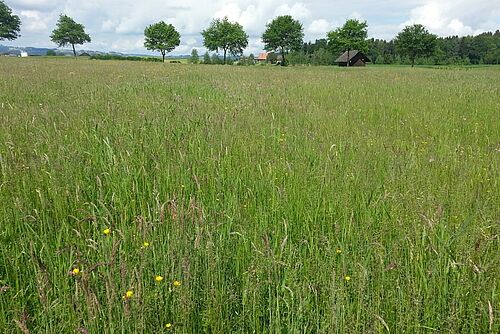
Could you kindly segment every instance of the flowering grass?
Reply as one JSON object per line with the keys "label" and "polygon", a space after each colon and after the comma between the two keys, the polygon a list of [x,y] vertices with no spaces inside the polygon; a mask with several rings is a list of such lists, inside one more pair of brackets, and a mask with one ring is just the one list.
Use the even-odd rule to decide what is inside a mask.
{"label": "flowering grass", "polygon": [[60,59],[3,59],[0,66],[0,333],[63,333],[78,332],[99,333],[386,333],[499,333],[500,249],[499,245],[500,68],[440,69],[375,67],[342,69],[331,67],[298,68],[198,66]]}

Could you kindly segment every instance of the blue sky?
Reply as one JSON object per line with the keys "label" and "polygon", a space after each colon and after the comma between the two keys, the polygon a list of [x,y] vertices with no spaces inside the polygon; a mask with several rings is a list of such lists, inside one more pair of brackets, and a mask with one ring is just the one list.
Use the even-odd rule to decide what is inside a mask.
{"label": "blue sky", "polygon": [[188,54],[193,47],[204,53],[200,32],[210,23],[213,18],[228,16],[230,20],[240,22],[250,36],[248,52],[258,53],[262,48],[260,37],[265,28],[265,24],[278,15],[290,14],[303,23],[306,41],[325,37],[327,32],[341,25],[347,18],[357,18],[368,22],[369,37],[392,39],[406,24],[417,23],[424,24],[430,31],[441,36],[452,35],[465,35],[500,29],[500,6],[497,1],[473,0],[390,0],[386,1],[358,0],[345,1],[329,0],[296,1],[276,0],[222,0],[204,1],[184,0],[178,1],[157,0],[4,0],[23,21],[21,36],[18,40],[2,44],[23,46],[56,47],[48,38],[61,12],[84,24],[93,41],[79,48],[108,51],[118,51],[130,53],[147,53],[143,46],[143,31],[147,25],[162,20],[175,26],[182,35],[181,44],[172,54]]}

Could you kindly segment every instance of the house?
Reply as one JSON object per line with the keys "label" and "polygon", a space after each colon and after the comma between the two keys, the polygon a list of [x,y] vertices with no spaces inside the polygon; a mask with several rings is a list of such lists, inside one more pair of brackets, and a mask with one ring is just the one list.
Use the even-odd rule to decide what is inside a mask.
{"label": "house", "polygon": [[256,57],[254,59],[256,63],[265,63],[267,62],[267,58],[268,54],[267,52],[262,52],[264,53],[261,53]]}
{"label": "house", "polygon": [[28,57],[28,53],[24,51],[21,51],[20,56],[20,57],[24,57],[22,58],[27,57]]}
{"label": "house", "polygon": [[[337,58],[335,62],[340,66],[347,66],[348,56],[349,58],[349,66],[365,66],[367,62],[371,62],[371,61],[363,52],[356,50],[345,51],[340,57]],[[348,55],[349,52],[349,57]]]}
{"label": "house", "polygon": [[90,54],[86,52],[82,52],[77,56],[82,57],[90,57]]}

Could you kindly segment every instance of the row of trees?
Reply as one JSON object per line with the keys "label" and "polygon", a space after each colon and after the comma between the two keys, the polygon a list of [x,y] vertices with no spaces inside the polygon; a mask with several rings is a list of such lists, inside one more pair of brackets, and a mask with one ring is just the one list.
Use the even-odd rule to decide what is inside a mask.
{"label": "row of trees", "polygon": [[[328,33],[325,39],[318,40],[314,43],[303,44],[304,33],[302,24],[287,14],[276,18],[266,25],[266,29],[262,36],[265,50],[270,51],[273,58],[278,54],[281,65],[294,64],[314,64],[321,65],[332,64],[337,56],[346,50],[348,54],[353,50],[360,50],[366,53],[374,63],[410,63],[413,67],[414,63],[471,63],[476,64],[481,63],[498,64],[500,59],[500,32],[482,34],[475,37],[452,37],[440,38],[428,32],[424,26],[417,24],[405,27],[392,41],[367,39],[367,23],[353,19],[347,20],[343,26]],[[226,18],[213,20],[207,29],[202,31],[203,43],[208,51],[222,52],[223,56],[222,60],[207,53],[204,57],[203,63],[228,63],[228,56],[241,57],[244,49],[248,46],[248,36],[239,23],[230,21]],[[160,52],[164,62],[166,54],[174,50],[180,43],[180,35],[173,25],[161,21],[146,27],[144,32],[145,38],[144,46],[149,50]],[[83,26],[66,15],[61,15],[50,39],[60,47],[71,46],[76,57],[75,46],[92,41]],[[0,0],[0,40],[5,39],[12,40],[18,38],[21,23],[19,18]],[[197,63],[199,58],[197,54],[191,56],[191,63]],[[243,63],[250,63],[254,57],[245,57]]]}
{"label": "row of trees", "polygon": [[[456,36],[446,37],[439,37],[436,39],[434,51],[431,55],[417,57],[414,63],[422,65],[455,65],[482,64],[500,64],[500,30],[493,32],[488,32],[480,34],[476,36],[468,36],[460,37]],[[334,63],[336,56],[340,51],[338,50],[329,50],[328,40],[326,38],[310,42],[304,44],[301,50],[291,53],[288,57],[291,64],[329,65]],[[395,44],[395,40],[388,41],[379,39],[367,39],[367,56],[376,64],[411,64],[411,59],[406,56],[402,56],[398,51]]]}

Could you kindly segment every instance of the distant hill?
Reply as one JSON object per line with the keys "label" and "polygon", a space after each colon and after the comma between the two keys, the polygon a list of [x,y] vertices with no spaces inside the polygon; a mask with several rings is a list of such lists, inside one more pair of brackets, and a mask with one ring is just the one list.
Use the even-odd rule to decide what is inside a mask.
{"label": "distant hill", "polygon": [[[47,55],[47,51],[53,51],[59,56],[73,56],[72,50],[65,49],[49,48],[27,47],[5,46],[0,44],[0,55],[19,55],[23,51],[27,52],[29,56],[43,56]],[[77,55],[85,53],[91,56],[96,55],[109,54],[113,55],[128,56],[147,56],[151,57],[151,55],[139,54],[133,54],[117,52],[112,51],[108,52],[88,50],[78,50]],[[176,56],[170,56],[167,58],[186,58],[190,55],[178,55]]]}

